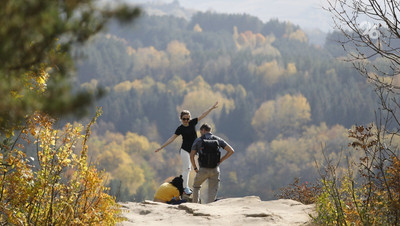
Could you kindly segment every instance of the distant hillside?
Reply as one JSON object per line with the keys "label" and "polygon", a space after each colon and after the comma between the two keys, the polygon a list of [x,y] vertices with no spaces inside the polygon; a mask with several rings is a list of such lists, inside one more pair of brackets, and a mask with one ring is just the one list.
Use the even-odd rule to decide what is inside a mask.
{"label": "distant hillside", "polygon": [[188,9],[183,8],[180,4],[178,0],[174,0],[173,2],[169,3],[155,2],[157,1],[151,2],[141,3],[140,5],[147,14],[159,16],[170,15],[177,17],[183,18],[187,20],[191,20],[190,19],[195,12],[196,14],[196,10]]}
{"label": "distant hillside", "polygon": [[[149,15],[162,16],[172,16],[186,19],[189,22],[192,18],[195,14],[198,18],[204,17],[204,14],[221,15],[225,14],[219,14],[215,12],[200,12],[196,10],[184,8],[178,0],[175,0],[169,3],[157,2],[156,1],[152,2],[140,3],[140,6],[143,7],[144,12]],[[316,28],[312,29],[306,29],[305,31],[309,39],[310,44],[322,46],[324,45],[326,36],[327,34],[319,29]],[[226,25],[230,23],[235,24],[240,29],[238,30],[243,30],[242,27],[243,25],[244,30],[249,30],[249,29],[255,32],[260,32],[260,28],[252,28],[245,24],[241,25],[238,22],[240,21],[239,17],[235,22],[235,17],[232,17],[225,13],[227,21],[220,21]],[[260,19],[254,16],[247,15],[248,18],[251,18],[259,24],[263,23]],[[215,29],[219,29],[221,27],[214,24]],[[247,14],[235,14],[244,16]],[[232,30],[230,25],[229,30],[230,31]]]}
{"label": "distant hillside", "polygon": [[256,194],[264,200],[273,199],[280,188],[290,183],[295,176],[307,181],[313,181],[318,175],[315,169],[315,160],[323,161],[321,147],[332,158],[339,155],[343,147],[348,147],[347,129],[356,124],[367,124],[373,121],[377,102],[373,90],[364,78],[347,63],[337,59],[345,54],[333,39],[339,36],[335,33],[329,35],[326,45],[310,44],[308,34],[298,26],[277,20],[265,22],[254,16],[243,14],[223,14],[207,12],[198,12],[189,19],[168,15],[160,16],[144,14],[135,24],[123,25],[110,23],[108,33],[97,36],[88,45],[75,50],[76,55],[85,56],[77,62],[77,85],[86,88],[101,86],[109,93],[95,104],[104,108],[96,132],[91,141],[91,157],[109,174],[111,191],[120,200],[142,200],[151,197],[160,181],[180,174],[178,151],[181,143],[177,140],[160,153],[153,152],[171,136],[180,123],[178,113],[183,109],[191,110],[192,117],[198,117],[214,103],[219,100],[219,107],[203,120],[213,126],[213,131],[231,144],[237,152],[222,168],[222,191],[229,197],[235,197]]}
{"label": "distant hillside", "polygon": [[326,37],[329,35],[327,33],[322,31],[319,29],[304,29],[305,32],[309,38],[309,43],[314,45],[321,46],[321,47],[325,45],[326,41]]}

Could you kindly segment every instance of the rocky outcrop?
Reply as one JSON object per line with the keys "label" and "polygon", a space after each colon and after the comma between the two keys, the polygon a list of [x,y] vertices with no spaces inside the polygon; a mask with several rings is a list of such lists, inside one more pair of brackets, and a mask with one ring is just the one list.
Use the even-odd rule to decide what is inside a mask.
{"label": "rocky outcrop", "polygon": [[312,219],[309,215],[313,213],[314,205],[304,205],[296,201],[284,199],[269,201],[261,201],[259,197],[255,196],[248,196],[240,198],[230,198],[224,199],[208,204],[185,203],[178,205],[171,205],[149,201],[138,203],[131,202],[125,203],[121,203],[123,211],[123,216],[127,219],[118,225],[146,225],[150,226],[155,225],[225,225],[229,226],[244,225],[306,225],[311,224]]}

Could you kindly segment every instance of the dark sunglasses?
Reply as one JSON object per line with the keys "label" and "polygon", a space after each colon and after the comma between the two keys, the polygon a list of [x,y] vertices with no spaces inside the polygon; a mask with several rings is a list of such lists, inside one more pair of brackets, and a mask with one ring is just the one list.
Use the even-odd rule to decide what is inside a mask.
{"label": "dark sunglasses", "polygon": [[182,118],[183,121],[187,121],[191,119],[189,118]]}

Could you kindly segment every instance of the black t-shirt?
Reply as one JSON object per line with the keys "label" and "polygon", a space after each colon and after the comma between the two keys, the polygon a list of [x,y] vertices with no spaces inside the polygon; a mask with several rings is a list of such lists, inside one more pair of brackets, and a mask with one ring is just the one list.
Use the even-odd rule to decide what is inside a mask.
{"label": "black t-shirt", "polygon": [[197,137],[197,135],[195,127],[198,122],[198,118],[195,118],[189,121],[189,125],[187,126],[180,125],[176,130],[175,133],[177,135],[182,135],[182,140],[183,140],[181,148],[190,153],[192,145],[194,141]]}

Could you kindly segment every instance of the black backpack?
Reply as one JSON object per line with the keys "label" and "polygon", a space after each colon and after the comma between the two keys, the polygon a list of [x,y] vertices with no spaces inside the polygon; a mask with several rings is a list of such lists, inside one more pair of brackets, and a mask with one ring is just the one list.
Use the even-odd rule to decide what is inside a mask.
{"label": "black backpack", "polygon": [[205,139],[204,137],[200,137],[202,141],[202,145],[200,150],[199,153],[199,157],[198,159],[200,167],[209,168],[213,168],[217,167],[217,166],[220,161],[221,152],[219,150],[219,144],[218,140],[215,139],[214,140],[212,136],[210,139]]}

